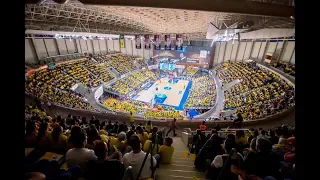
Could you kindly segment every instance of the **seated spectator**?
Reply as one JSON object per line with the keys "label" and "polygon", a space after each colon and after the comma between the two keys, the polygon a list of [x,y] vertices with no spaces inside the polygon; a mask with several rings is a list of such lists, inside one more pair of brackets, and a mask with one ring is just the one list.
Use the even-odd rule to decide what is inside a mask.
{"label": "seated spectator", "polygon": [[143,146],[145,142],[145,141],[149,139],[149,137],[147,133],[148,132],[144,132],[141,126],[139,126],[136,128],[137,134],[139,137],[140,141],[142,145]]}
{"label": "seated spectator", "polygon": [[290,151],[290,146],[288,144],[288,140],[284,138],[279,138],[279,140],[278,144],[273,145],[273,150],[282,155],[283,155],[288,152]]}
{"label": "seated spectator", "polygon": [[149,120],[146,125],[145,127],[148,132],[151,132],[152,128],[152,122]]}
{"label": "seated spectator", "polygon": [[110,143],[110,145],[114,146],[120,151],[121,151],[125,148],[125,144],[124,140],[126,139],[126,133],[124,132],[120,132],[117,137],[118,138],[111,138]]}
{"label": "seated spectator", "polygon": [[38,142],[37,139],[37,134],[35,121],[30,120],[26,122],[28,123],[26,125],[25,142],[25,147],[35,147]]}
{"label": "seated spectator", "polygon": [[38,132],[37,140],[39,141],[44,137],[46,137],[50,135],[51,133],[51,131],[48,131],[49,129],[48,123],[47,122],[43,122],[42,124],[41,122]]}
{"label": "seated spectator", "polygon": [[257,152],[250,152],[246,159],[245,158],[243,167],[245,172],[244,173],[242,178],[244,178],[249,175],[253,175],[253,174],[261,178],[263,178],[267,176],[272,176],[276,178],[277,178],[279,174],[278,174],[280,167],[280,162],[278,158],[275,154],[271,152],[272,148],[272,143],[268,140],[264,138],[258,138],[256,141],[256,148]]}
{"label": "seated spectator", "polygon": [[67,153],[66,154],[66,158],[67,166],[70,167],[77,165],[81,166],[82,168],[86,168],[86,166],[89,160],[97,160],[97,158],[93,150],[92,150],[85,148],[87,141],[86,135],[82,132],[80,132],[80,133],[74,136],[71,136],[71,141],[73,145],[74,148],[73,149],[69,149]]}
{"label": "seated spectator", "polygon": [[193,153],[197,155],[199,152],[201,148],[202,148],[206,141],[206,136],[202,133],[200,129],[199,128],[196,132],[196,135],[193,136],[191,151],[191,153]]}
{"label": "seated spectator", "polygon": [[97,155],[97,160],[90,160],[88,163],[88,175],[87,179],[93,180],[104,179],[121,180],[123,176],[124,172],[123,164],[122,163],[123,161],[121,152],[117,151],[115,152],[110,156],[108,156],[108,147],[106,143],[102,141],[100,141],[95,144],[94,150],[96,157]]}
{"label": "seated spectator", "polygon": [[128,139],[124,141],[124,144],[125,146],[123,150],[123,154],[125,154],[131,152],[132,150],[131,146],[129,146],[129,140],[132,135],[136,133],[133,132],[135,131],[129,130],[127,134],[126,133],[127,138]]}
{"label": "seated spectator", "polygon": [[[237,175],[233,174],[231,171],[231,166],[234,165],[238,166],[238,167],[242,165],[243,158],[241,154],[236,152],[237,145],[234,139],[234,135],[233,134],[229,134],[224,144],[225,148],[224,147],[225,151],[226,154],[221,155],[217,155],[211,163],[207,173],[207,178],[213,179],[217,179],[220,175],[220,179],[231,180],[235,180],[237,179]],[[231,150],[234,149],[234,151]]]}
{"label": "seated spectator", "polygon": [[[139,136],[135,135],[132,135],[129,140],[129,144],[132,148],[134,150],[129,153],[127,153],[123,156],[123,160],[124,166],[126,169],[128,166],[132,166],[133,178],[133,179],[137,179],[138,174],[143,162],[146,155],[146,153],[141,150],[140,141]],[[141,174],[139,178],[141,179],[150,178],[152,174],[151,168],[153,168],[156,166],[157,162],[157,160],[149,154],[147,158],[144,166],[142,169],[142,170]],[[151,158],[153,162],[153,167],[151,167]],[[155,157],[159,158],[158,156]]]}
{"label": "seated spectator", "polygon": [[278,143],[279,141],[279,136],[278,138],[273,130],[270,130],[269,133],[270,137],[268,139],[272,144],[273,145]]}
{"label": "seated spectator", "polygon": [[205,121],[203,121],[202,124],[199,125],[199,129],[202,131],[206,131],[207,130],[207,126],[205,125]]}
{"label": "seated spectator", "polygon": [[162,146],[160,148],[160,163],[165,164],[171,164],[172,162],[172,156],[174,151],[174,147],[172,146],[171,146],[173,142],[173,139],[170,137],[166,137],[164,141]]}
{"label": "seated spectator", "polygon": [[89,129],[88,134],[87,144],[86,147],[90,149],[93,149],[95,141],[101,140],[101,138],[99,134],[97,128],[96,130],[95,126],[91,126],[93,127]]}

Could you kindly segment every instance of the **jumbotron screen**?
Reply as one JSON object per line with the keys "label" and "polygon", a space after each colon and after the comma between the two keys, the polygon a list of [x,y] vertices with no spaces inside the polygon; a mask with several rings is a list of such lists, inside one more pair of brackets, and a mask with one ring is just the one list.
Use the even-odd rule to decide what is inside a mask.
{"label": "jumbotron screen", "polygon": [[[158,50],[154,50],[154,56],[156,56],[160,61],[162,58],[166,58],[170,59],[171,62],[180,63],[178,62],[189,63],[194,63],[205,64],[209,64],[211,51],[210,53],[210,47],[200,47],[188,46],[183,48],[185,50],[163,50],[165,49]],[[161,61],[160,64],[160,68],[169,68],[168,65],[164,64],[161,67]]]}
{"label": "jumbotron screen", "polygon": [[176,67],[176,63],[162,62],[158,63],[160,64],[160,69],[163,70],[167,70],[171,71],[175,69]]}

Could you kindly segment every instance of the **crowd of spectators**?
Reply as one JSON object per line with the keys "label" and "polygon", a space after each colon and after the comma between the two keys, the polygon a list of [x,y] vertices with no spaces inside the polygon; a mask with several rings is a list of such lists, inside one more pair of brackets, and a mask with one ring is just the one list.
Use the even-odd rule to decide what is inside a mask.
{"label": "crowd of spectators", "polygon": [[187,75],[192,76],[196,74],[199,70],[199,68],[197,67],[188,66],[188,67],[184,69],[183,74],[183,75]]}
{"label": "crowd of spectators", "polygon": [[105,67],[112,67],[121,74],[125,74],[132,71],[136,70],[137,68],[134,64],[134,59],[130,56],[118,53],[119,54],[104,55],[99,57],[106,60],[105,64]]}
{"label": "crowd of spectators", "polygon": [[41,99],[44,101],[51,103],[56,103],[56,104],[72,108],[91,110],[94,108],[84,99],[84,96],[69,89],[76,83],[69,75],[63,73],[56,69],[54,70],[44,70],[37,71],[29,76],[28,76],[25,82],[25,92],[28,94]]}
{"label": "crowd of spectators", "polygon": [[[247,134],[242,130],[238,130],[233,133],[226,134],[226,137],[221,136],[217,129],[212,129],[212,133],[206,137],[201,130],[197,130],[197,134],[193,138],[193,145],[201,144],[197,151],[196,148],[197,157],[195,161],[196,168],[202,171],[206,171],[207,179],[216,180],[220,175],[219,179],[228,180],[247,179],[264,180],[295,179],[295,128],[287,125],[283,125],[278,127],[266,130],[261,128],[257,129],[251,129]],[[203,149],[199,150],[203,145]]]}
{"label": "crowd of spectators", "polygon": [[244,119],[247,120],[262,118],[267,116],[273,114],[280,112],[294,105],[295,101],[295,93],[294,88],[279,76],[263,68],[257,66],[253,67],[249,66],[247,63],[241,62],[235,63],[225,63],[217,67],[218,77],[226,84],[236,80],[241,81],[225,91],[225,109],[236,109],[237,113],[241,113]]}
{"label": "crowd of spectators", "polygon": [[216,88],[214,80],[209,75],[205,75],[207,76],[194,77],[190,80],[192,81],[192,86],[189,92],[189,96],[187,101],[185,107],[210,107],[214,106],[216,97]]}
{"label": "crowd of spectators", "polygon": [[[33,105],[26,105],[25,132],[25,148],[35,148],[25,159],[25,170],[27,178],[35,178],[44,177],[48,179],[77,179],[81,177],[85,179],[104,179],[109,178],[113,180],[130,179],[136,179],[147,151],[151,152],[150,153],[140,175],[140,179],[150,178],[153,172],[161,164],[170,164],[174,150],[172,146],[173,140],[169,137],[164,137],[162,131],[159,131],[157,127],[153,127],[151,121],[147,122],[145,126],[132,123],[128,125],[124,122],[99,121],[93,117],[88,121],[85,117],[82,117],[69,115],[65,118],[60,116],[54,117],[47,116],[43,109]],[[53,154],[51,160],[48,156],[44,156],[45,152]],[[151,158],[153,161],[153,166],[151,166]],[[153,150],[149,149],[156,146]],[[64,156],[63,158],[56,158]]]}
{"label": "crowd of spectators", "polygon": [[271,65],[274,67],[292,76],[295,76],[295,64],[287,63],[289,62],[280,61],[278,62],[277,62]]}
{"label": "crowd of spectators", "polygon": [[117,81],[109,87],[107,87],[107,89],[113,92],[115,92],[119,94],[124,95],[128,94],[130,92],[135,91],[141,88],[142,85],[148,82],[153,82],[156,78],[155,74],[151,71],[147,69],[139,71],[138,71],[131,74]]}

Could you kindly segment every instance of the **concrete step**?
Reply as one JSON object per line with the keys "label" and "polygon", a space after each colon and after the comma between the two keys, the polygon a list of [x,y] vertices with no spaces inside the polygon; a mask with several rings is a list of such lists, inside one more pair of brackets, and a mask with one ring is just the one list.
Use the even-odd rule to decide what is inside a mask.
{"label": "concrete step", "polygon": [[[178,180],[176,179],[183,180],[193,180],[193,177],[178,176],[168,175],[157,175],[156,173],[155,178],[155,180]],[[207,180],[204,178],[197,178],[200,180]]]}
{"label": "concrete step", "polygon": [[183,170],[192,171],[196,171],[196,167],[195,169],[194,165],[177,164],[176,164],[160,164],[160,168],[162,169],[171,170]]}
{"label": "concrete step", "polygon": [[193,177],[201,178],[205,178],[205,173],[192,170],[193,171],[183,170],[162,169],[160,168],[156,170],[156,174],[166,176],[175,176],[188,177],[192,178]]}

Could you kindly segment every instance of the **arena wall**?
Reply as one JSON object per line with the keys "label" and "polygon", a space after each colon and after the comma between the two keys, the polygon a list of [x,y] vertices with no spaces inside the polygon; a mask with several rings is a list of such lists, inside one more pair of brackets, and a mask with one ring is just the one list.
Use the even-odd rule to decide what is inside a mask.
{"label": "arena wall", "polygon": [[280,40],[245,40],[237,41],[219,42],[215,42],[215,46],[214,65],[217,65],[223,62],[229,61],[242,61],[247,60],[251,58],[256,60],[259,62],[263,61],[266,53],[271,53],[280,52],[280,56],[278,60],[288,62],[295,64],[295,40],[287,40]]}

